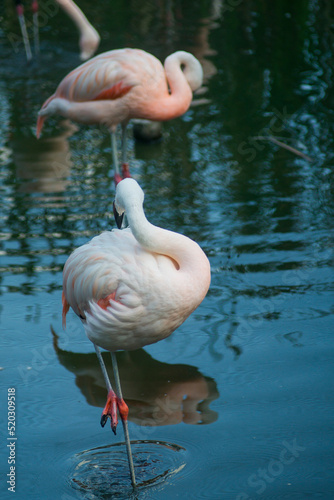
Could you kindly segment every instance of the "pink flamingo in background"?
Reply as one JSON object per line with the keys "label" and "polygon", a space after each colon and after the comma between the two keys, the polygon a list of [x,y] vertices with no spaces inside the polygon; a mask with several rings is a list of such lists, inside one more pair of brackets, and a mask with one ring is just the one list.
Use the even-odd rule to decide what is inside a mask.
{"label": "pink flamingo in background", "polygon": [[111,132],[115,181],[119,182],[121,178],[118,166],[115,130],[118,124],[122,124],[123,134],[122,149],[123,177],[129,176],[126,160],[126,125],[131,118],[140,118],[155,121],[169,120],[185,113],[191,104],[193,91],[201,87],[203,76],[201,64],[192,54],[182,51],[176,52],[167,57],[163,66],[157,58],[143,50],[126,48],[106,52],[96,56],[72,71],[60,82],[54,94],[45,101],[38,115],[36,136],[39,137],[45,120],[48,116],[58,114],[84,124],[105,124]]}
{"label": "pink flamingo in background", "polygon": [[[100,37],[97,31],[90,23],[79,7],[71,0],[55,0],[58,5],[63,9],[72,20],[78,29],[80,34],[79,43],[81,60],[88,60],[96,51],[100,42]],[[27,60],[29,63],[32,58],[32,54],[24,16],[24,8],[21,0],[15,0],[17,13],[20,24]],[[36,56],[39,52],[39,40],[38,17],[38,12],[39,6],[37,0],[32,0],[31,4],[31,8],[33,15],[34,45]]]}
{"label": "pink flamingo in background", "polygon": [[[94,344],[108,388],[108,399],[101,418],[101,425],[104,426],[109,416],[114,433],[117,425],[117,407],[123,423],[132,482],[135,486],[135,479],[127,424],[128,408],[122,397],[115,351],[120,350],[134,350],[164,339],[183,323],[188,316],[197,308],[204,298],[210,285],[210,265],[206,256],[197,243],[185,236],[153,225],[146,219],[143,208],[144,194],[137,182],[130,177],[119,182],[116,188],[114,211],[117,226],[121,227],[123,215],[126,214],[129,224],[129,228],[104,232],[73,252],[65,264],[63,272],[63,322],[65,327],[66,315],[70,307],[82,320],[87,336]],[[116,393],[112,390],[99,346],[111,352],[116,385]]]}

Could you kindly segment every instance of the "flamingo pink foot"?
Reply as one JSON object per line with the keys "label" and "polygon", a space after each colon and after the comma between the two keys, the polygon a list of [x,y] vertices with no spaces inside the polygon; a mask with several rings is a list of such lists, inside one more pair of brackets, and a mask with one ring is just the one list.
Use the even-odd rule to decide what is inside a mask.
{"label": "flamingo pink foot", "polygon": [[122,180],[126,178],[131,178],[131,175],[129,171],[129,164],[126,162],[125,161],[122,165],[122,175],[118,174],[120,173],[116,173],[115,172],[114,177],[115,186]]}
{"label": "flamingo pink foot", "polygon": [[122,176],[118,173],[115,173],[114,176],[114,181],[116,187],[118,183],[122,180]]}
{"label": "flamingo pink foot", "polygon": [[114,391],[112,390],[110,391],[109,391],[106,404],[101,416],[101,420],[100,422],[102,427],[104,427],[108,419],[109,417],[111,421],[111,426],[112,430],[116,436],[116,428],[118,423],[117,412],[117,397]]}
{"label": "flamingo pink foot", "polygon": [[114,391],[109,391],[106,405],[102,413],[101,420],[101,426],[104,427],[109,417],[111,421],[111,428],[116,436],[116,428],[118,423],[117,412],[118,407],[119,414],[123,422],[127,420],[129,411],[128,407],[123,398],[117,397]]}
{"label": "flamingo pink foot", "polygon": [[121,398],[117,397],[117,404],[119,413],[121,418],[123,422],[127,420],[128,418],[129,409],[123,398]]}
{"label": "flamingo pink foot", "polygon": [[122,165],[122,173],[123,179],[126,178],[131,178],[131,176],[129,170],[129,164],[126,162],[125,161]]}

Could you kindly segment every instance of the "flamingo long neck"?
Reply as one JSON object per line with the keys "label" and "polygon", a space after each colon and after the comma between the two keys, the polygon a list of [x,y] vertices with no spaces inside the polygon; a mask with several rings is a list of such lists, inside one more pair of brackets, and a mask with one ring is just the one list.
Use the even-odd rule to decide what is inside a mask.
{"label": "flamingo long neck", "polygon": [[80,32],[84,32],[91,27],[89,22],[84,14],[78,6],[71,0],[57,0],[57,2],[62,8],[66,12],[76,25]]}
{"label": "flamingo long neck", "polygon": [[175,118],[182,115],[188,110],[192,100],[192,88],[185,74],[181,69],[181,65],[186,64],[186,61],[179,55],[184,53],[175,53],[166,58],[164,66],[167,84],[165,93],[160,95],[158,103],[154,100],[145,103],[144,113],[147,113],[147,119],[163,121]]}
{"label": "flamingo long neck", "polygon": [[127,215],[130,227],[135,238],[144,248],[150,251],[170,257],[177,263],[183,277],[188,273],[196,280],[201,280],[203,276],[209,267],[209,263],[204,253],[197,243],[185,236],[156,226],[150,223],[146,218],[142,207],[137,207],[133,210],[128,210]]}

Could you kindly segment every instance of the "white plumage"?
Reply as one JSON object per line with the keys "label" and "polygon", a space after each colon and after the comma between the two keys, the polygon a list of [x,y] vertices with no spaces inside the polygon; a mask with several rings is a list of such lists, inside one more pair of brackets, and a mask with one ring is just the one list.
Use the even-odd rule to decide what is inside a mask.
{"label": "white plumage", "polygon": [[65,264],[63,278],[64,319],[69,306],[82,318],[89,339],[99,346],[110,351],[136,349],[160,340],[172,333],[202,301],[208,289],[210,281],[210,268],[208,260],[204,253],[195,242],[185,236],[153,226],[147,221],[142,207],[143,193],[137,182],[132,179],[124,179],[117,187],[115,205],[120,212],[126,211],[130,227],[122,230],[116,229],[104,232],[73,252]]}

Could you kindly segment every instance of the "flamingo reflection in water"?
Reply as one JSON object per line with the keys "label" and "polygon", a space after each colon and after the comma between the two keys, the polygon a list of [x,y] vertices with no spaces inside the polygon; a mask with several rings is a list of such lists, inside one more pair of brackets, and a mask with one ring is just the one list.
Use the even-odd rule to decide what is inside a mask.
{"label": "flamingo reflection in water", "polygon": [[[129,228],[104,232],[73,252],[65,264],[63,272],[63,321],[65,327],[66,315],[70,307],[81,318],[87,335],[94,345],[108,389],[108,399],[102,414],[101,423],[103,427],[109,417],[113,431],[116,432],[118,410],[122,420],[125,436],[132,483],[135,486],[135,479],[127,421],[128,409],[122,395],[115,351],[122,350],[135,350],[164,339],[180,326],[204,299],[210,284],[210,264],[205,254],[196,242],[185,236],[153,225],[147,220],[143,210],[144,194],[138,183],[134,179],[126,178],[117,183],[114,210],[116,222],[120,229],[125,213],[129,223]],[[116,394],[112,389],[101,353],[100,347],[111,352],[115,382]]]}
{"label": "flamingo reflection in water", "polygon": [[[132,351],[119,351],[116,356],[122,387],[123,395],[129,408],[128,420],[140,426],[148,426],[152,427],[178,424],[182,422],[186,424],[210,424],[215,422],[219,416],[216,411],[210,409],[210,404],[219,397],[216,383],[212,378],[202,375],[196,367],[185,364],[172,364],[159,361],[155,359],[143,349]],[[96,357],[95,353],[80,353],[68,351],[58,347],[58,336],[51,327],[54,343],[54,348],[61,365],[75,375],[75,384],[80,390],[89,405],[96,407],[103,407],[105,403],[105,385],[100,366]],[[107,352],[103,352],[102,356],[107,369],[110,365],[110,359]],[[115,381],[111,375],[111,382]]]}
{"label": "flamingo reflection in water", "polygon": [[72,164],[68,138],[72,136],[77,130],[77,126],[68,120],[63,120],[62,125],[63,131],[56,136],[48,137],[38,140],[33,136],[14,136],[10,143],[13,153],[13,158],[15,165],[17,178],[21,181],[18,189],[20,192],[39,193],[60,193],[64,191],[70,182],[69,177]]}

